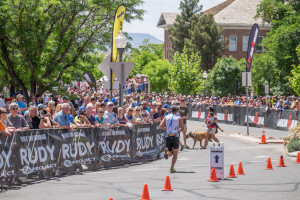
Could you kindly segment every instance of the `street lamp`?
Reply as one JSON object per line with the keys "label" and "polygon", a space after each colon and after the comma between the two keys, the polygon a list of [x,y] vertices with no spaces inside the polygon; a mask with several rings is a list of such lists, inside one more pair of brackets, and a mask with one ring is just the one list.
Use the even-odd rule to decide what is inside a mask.
{"label": "street lamp", "polygon": [[115,39],[115,43],[118,51],[119,53],[119,62],[122,62],[122,57],[126,47],[127,43],[127,39],[124,35],[122,31],[123,30],[120,30],[118,35]]}
{"label": "street lamp", "polygon": [[[205,81],[206,80],[208,75],[207,74],[205,70],[202,75],[202,76],[204,80]],[[204,97],[205,95],[205,82],[204,83]]]}
{"label": "street lamp", "polygon": [[[119,62],[123,62],[122,61],[123,59],[123,54],[125,50],[127,43],[127,39],[124,35],[122,31],[123,30],[120,30],[118,35],[115,39],[115,43],[119,54]],[[120,83],[119,91],[120,97],[120,102],[119,104],[122,108],[123,104],[123,86],[124,82],[123,78],[124,72],[124,64],[122,63],[121,66],[121,71],[122,77],[120,81],[119,79]]]}

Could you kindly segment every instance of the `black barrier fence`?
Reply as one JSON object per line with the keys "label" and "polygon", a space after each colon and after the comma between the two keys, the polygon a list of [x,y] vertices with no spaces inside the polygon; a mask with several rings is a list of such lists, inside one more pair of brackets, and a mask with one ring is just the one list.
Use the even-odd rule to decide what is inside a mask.
{"label": "black barrier fence", "polygon": [[151,125],[137,125],[131,128],[118,127],[114,129],[96,128],[85,128],[77,129],[72,132],[60,129],[34,130],[15,133],[10,137],[0,136],[0,180],[14,177],[21,177],[29,180],[32,176],[42,173],[53,177],[57,172],[66,174],[74,172],[83,165],[88,169],[97,169],[123,165],[127,164],[152,160],[159,158],[164,149],[165,141],[164,133],[160,128],[158,123]]}
{"label": "black barrier fence", "polygon": [[[261,127],[264,125],[268,128],[282,130],[287,130],[291,127],[296,126],[299,120],[300,116],[299,112],[296,112],[292,110],[285,110],[279,111],[271,110],[265,111],[265,108],[249,108],[249,125],[255,127]],[[247,123],[246,111],[246,107],[241,107],[235,106],[233,107],[229,106],[225,106],[215,105],[214,108],[215,113],[218,117],[218,121],[224,123],[240,125],[246,125]],[[205,121],[208,114],[208,110],[206,108],[211,105],[202,104],[200,105],[188,106],[190,115],[188,119],[192,120]]]}

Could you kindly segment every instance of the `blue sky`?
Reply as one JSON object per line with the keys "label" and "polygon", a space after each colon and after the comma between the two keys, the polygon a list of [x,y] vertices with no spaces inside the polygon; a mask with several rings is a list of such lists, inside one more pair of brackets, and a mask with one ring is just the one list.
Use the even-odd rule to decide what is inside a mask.
{"label": "blue sky", "polygon": [[[124,27],[123,28],[125,32],[134,33],[148,33],[156,37],[161,40],[163,40],[164,34],[163,29],[161,28],[157,28],[156,26],[160,16],[162,12],[180,12],[178,8],[179,8],[179,6],[180,0],[145,0],[145,4],[141,7],[148,12],[143,16],[144,20],[142,21],[137,20],[133,21],[129,24],[130,23],[124,23]],[[208,9],[216,5],[225,1],[226,0],[200,0],[200,4],[203,5],[203,11]]]}

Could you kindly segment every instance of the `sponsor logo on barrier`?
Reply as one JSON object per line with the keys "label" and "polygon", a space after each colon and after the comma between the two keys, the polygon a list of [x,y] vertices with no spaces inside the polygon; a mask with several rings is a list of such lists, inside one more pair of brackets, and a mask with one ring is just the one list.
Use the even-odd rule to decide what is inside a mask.
{"label": "sponsor logo on barrier", "polygon": [[32,167],[26,166],[22,168],[22,173],[26,175],[30,174],[34,172],[37,172],[43,170],[54,168],[56,168],[57,164],[58,163],[53,163],[55,164],[50,164],[43,166]]}
{"label": "sponsor logo on barrier", "polygon": [[[263,125],[264,125],[264,117],[258,117],[257,115],[255,116],[249,116],[249,123],[252,123],[258,125],[256,124]],[[247,116],[245,116],[245,124],[247,121]]]}
{"label": "sponsor logo on barrier", "polygon": [[69,160],[65,160],[63,164],[64,164],[65,167],[70,167],[74,165],[74,164],[89,163],[90,163],[96,160],[96,158],[94,157],[92,158],[88,158],[75,160],[71,161]]}
{"label": "sponsor logo on barrier", "polygon": [[92,143],[88,142],[85,143],[81,142],[77,142],[79,143],[69,144],[64,144],[62,145],[62,149],[63,159],[72,158],[76,158],[77,156],[81,156],[80,157],[84,156],[88,153],[90,154],[88,155],[93,155],[92,149],[95,145],[95,143],[93,141]]}
{"label": "sponsor logo on barrier", "polygon": [[109,129],[105,131],[101,134],[104,136],[110,136],[125,135],[126,134],[125,130],[118,130],[116,131],[112,129]]}
{"label": "sponsor logo on barrier", "polygon": [[225,121],[233,122],[233,115],[231,114],[217,113],[217,116],[218,120]]}
{"label": "sponsor logo on barrier", "polygon": [[37,141],[46,140],[47,138],[46,134],[41,134],[43,135],[37,135],[33,136],[35,135],[25,136],[20,136],[21,143],[22,142],[26,142]]}
{"label": "sponsor logo on barrier", "polygon": [[277,123],[277,126],[280,127],[284,128],[288,128],[296,126],[298,122],[297,120],[285,119],[279,119]]}
{"label": "sponsor logo on barrier", "polygon": [[7,167],[11,167],[10,162],[10,157],[12,152],[11,151],[10,149],[7,153],[4,151],[1,152],[0,157],[0,169],[4,168],[5,164]]}
{"label": "sponsor logo on barrier", "polygon": [[65,133],[63,133],[62,132],[61,137],[65,139],[67,138],[71,138],[75,137],[75,133],[73,132],[69,132]]}
{"label": "sponsor logo on barrier", "polygon": [[110,153],[123,153],[125,150],[125,153],[130,151],[130,146],[131,140],[129,139],[125,140],[118,140],[114,141],[111,145],[110,141],[106,141],[106,142],[103,141],[99,142],[99,146],[101,147],[102,151],[103,154]]}
{"label": "sponsor logo on barrier", "polygon": [[35,164],[39,162],[40,163],[47,161],[49,156],[52,161],[54,160],[54,154],[55,146],[53,145],[52,144],[51,148],[47,145],[46,147],[44,146],[35,147],[31,149],[32,148],[24,149],[20,149],[20,156],[21,164],[24,165]]}
{"label": "sponsor logo on barrier", "polygon": [[161,130],[160,126],[156,126],[156,130]]}
{"label": "sponsor logo on barrier", "polygon": [[164,134],[162,133],[160,134],[156,134],[156,145],[163,145],[164,143]]}
{"label": "sponsor logo on barrier", "polygon": [[105,162],[109,162],[112,158],[112,156],[108,154],[104,154],[106,155],[101,156],[101,160]]}
{"label": "sponsor logo on barrier", "polygon": [[145,133],[150,132],[150,127],[146,127],[148,128],[138,128],[137,133]]}
{"label": "sponsor logo on barrier", "polygon": [[13,176],[15,175],[15,171],[13,170],[9,171],[2,171],[0,175],[0,178],[4,177],[8,177]]}
{"label": "sponsor logo on barrier", "polygon": [[143,150],[154,147],[153,142],[153,136],[143,136],[145,137],[140,137],[136,138],[136,142],[137,146],[136,149],[137,151],[142,150]]}
{"label": "sponsor logo on barrier", "polygon": [[200,113],[197,111],[192,111],[192,118],[205,119],[205,112],[200,112]]}

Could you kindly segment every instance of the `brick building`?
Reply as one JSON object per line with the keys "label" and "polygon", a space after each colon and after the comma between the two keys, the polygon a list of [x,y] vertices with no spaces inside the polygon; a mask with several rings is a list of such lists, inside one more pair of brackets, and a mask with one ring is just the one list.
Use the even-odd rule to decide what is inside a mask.
{"label": "brick building", "polygon": [[[223,26],[223,30],[221,38],[223,40],[225,40],[225,50],[221,54],[227,56],[231,55],[238,60],[246,57],[247,53],[248,41],[251,28],[254,23],[258,23],[260,30],[257,42],[256,52],[263,52],[264,48],[261,43],[267,32],[269,32],[271,25],[266,23],[262,26],[262,18],[254,19],[256,12],[257,7],[262,0],[227,0],[222,3],[215,6],[205,11],[206,14],[211,13],[214,15],[215,20],[217,24]],[[169,38],[170,32],[169,34],[168,28],[174,24],[177,15],[181,13],[162,13],[157,24],[157,27],[164,28],[164,45],[165,59],[169,59],[170,57],[169,51],[172,47],[172,43]]]}

